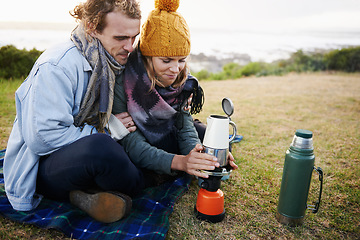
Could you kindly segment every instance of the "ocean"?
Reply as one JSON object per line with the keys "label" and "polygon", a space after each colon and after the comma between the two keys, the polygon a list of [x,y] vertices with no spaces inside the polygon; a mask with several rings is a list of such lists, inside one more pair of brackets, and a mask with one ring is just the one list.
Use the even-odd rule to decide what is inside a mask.
{"label": "ocean", "polygon": [[[203,53],[207,56],[213,56],[219,59],[232,57],[239,54],[248,55],[252,61],[261,61],[270,62],[280,59],[287,59],[291,53],[295,52],[300,49],[307,51],[338,49],[351,46],[360,46],[360,30],[355,31],[281,31],[276,29],[263,31],[251,30],[253,31],[230,30],[208,29],[191,29],[192,53],[197,54]],[[0,46],[11,44],[19,48],[44,50],[51,46],[69,39],[71,28],[64,28],[56,30],[48,29],[29,29],[19,28],[15,29],[7,28],[0,28]]]}
{"label": "ocean", "polygon": [[288,58],[291,54],[301,49],[305,51],[309,51],[335,49],[352,46],[360,46],[360,31],[329,31],[325,32],[303,31],[283,31],[279,30],[257,31],[256,30],[250,31],[208,30],[194,30],[192,37],[192,53],[204,52],[207,55],[213,55],[219,57],[223,57],[230,56],[235,53],[240,54],[248,54],[252,61],[260,61],[271,62],[275,60]]}

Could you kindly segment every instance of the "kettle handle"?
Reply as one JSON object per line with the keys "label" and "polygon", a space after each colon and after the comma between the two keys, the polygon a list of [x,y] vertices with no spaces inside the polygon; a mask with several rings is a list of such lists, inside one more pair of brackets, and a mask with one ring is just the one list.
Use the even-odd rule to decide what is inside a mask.
{"label": "kettle handle", "polygon": [[319,209],[321,198],[322,193],[323,177],[323,171],[320,167],[316,168],[314,165],[314,170],[319,174],[320,188],[319,193],[319,197],[315,204],[316,205],[308,205],[308,209],[313,211],[311,212],[313,213],[317,213]]}
{"label": "kettle handle", "polygon": [[233,129],[233,134],[229,140],[230,143],[234,140],[236,136],[237,130],[236,124],[232,121],[230,119],[229,124],[232,125]]}

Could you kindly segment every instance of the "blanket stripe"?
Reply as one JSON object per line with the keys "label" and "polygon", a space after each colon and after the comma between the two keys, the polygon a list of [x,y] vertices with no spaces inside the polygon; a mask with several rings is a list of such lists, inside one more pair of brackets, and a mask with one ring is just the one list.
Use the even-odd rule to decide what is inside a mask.
{"label": "blanket stripe", "polygon": [[192,178],[187,175],[180,177],[173,181],[165,183],[160,186],[146,189],[137,197],[133,199],[133,206],[132,211],[129,217],[114,223],[108,224],[101,223],[94,220],[85,213],[67,202],[58,202],[47,199],[43,199],[38,207],[34,210],[27,212],[15,211],[11,206],[7,199],[4,188],[4,181],[2,173],[2,167],[5,150],[0,150],[0,215],[17,222],[32,224],[41,228],[53,228],[62,232],[70,238],[81,239],[165,239],[169,226],[169,215],[172,213],[175,202],[187,191]]}

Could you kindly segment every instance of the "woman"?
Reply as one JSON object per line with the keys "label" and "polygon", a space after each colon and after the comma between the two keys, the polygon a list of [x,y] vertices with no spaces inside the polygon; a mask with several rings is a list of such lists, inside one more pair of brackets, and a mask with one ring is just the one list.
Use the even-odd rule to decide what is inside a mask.
{"label": "woman", "polygon": [[[157,174],[176,175],[179,171],[207,179],[208,175],[199,170],[212,170],[220,166],[213,156],[200,152],[203,150],[190,113],[185,110],[188,103],[188,98],[192,96],[191,107],[191,113],[197,113],[201,110],[203,102],[203,94],[197,80],[188,74],[187,62],[190,51],[190,36],[189,29],[183,17],[176,11],[179,5],[179,1],[155,0],[155,7],[142,27],[139,44],[135,50],[130,56],[126,66],[123,79],[117,79],[114,97],[113,114],[118,114],[124,112],[129,112],[138,129],[129,134],[120,141],[130,158],[136,166],[144,170],[148,185],[158,184]],[[235,169],[237,168],[233,156],[229,154],[230,165]]]}

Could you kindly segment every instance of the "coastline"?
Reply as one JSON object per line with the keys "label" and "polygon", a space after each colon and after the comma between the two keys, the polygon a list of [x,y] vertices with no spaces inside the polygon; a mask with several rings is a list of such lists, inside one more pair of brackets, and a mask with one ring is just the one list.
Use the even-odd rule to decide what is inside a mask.
{"label": "coastline", "polygon": [[[292,54],[301,49],[305,52],[321,52],[355,46],[360,46],[360,30],[322,31],[304,30],[289,30],[271,29],[263,30],[259,29],[247,30],[237,30],[194,28],[191,31],[191,37],[192,45],[190,61],[191,71],[196,72],[205,69],[211,72],[216,72],[221,71],[223,66],[228,63],[234,62],[244,66],[250,62],[271,62],[283,59],[288,59]],[[71,32],[78,23],[74,22],[8,22],[0,22],[0,47],[6,45],[13,45],[20,49],[25,49],[29,50],[35,48],[40,51],[42,51],[54,45],[62,42],[68,40]]]}

